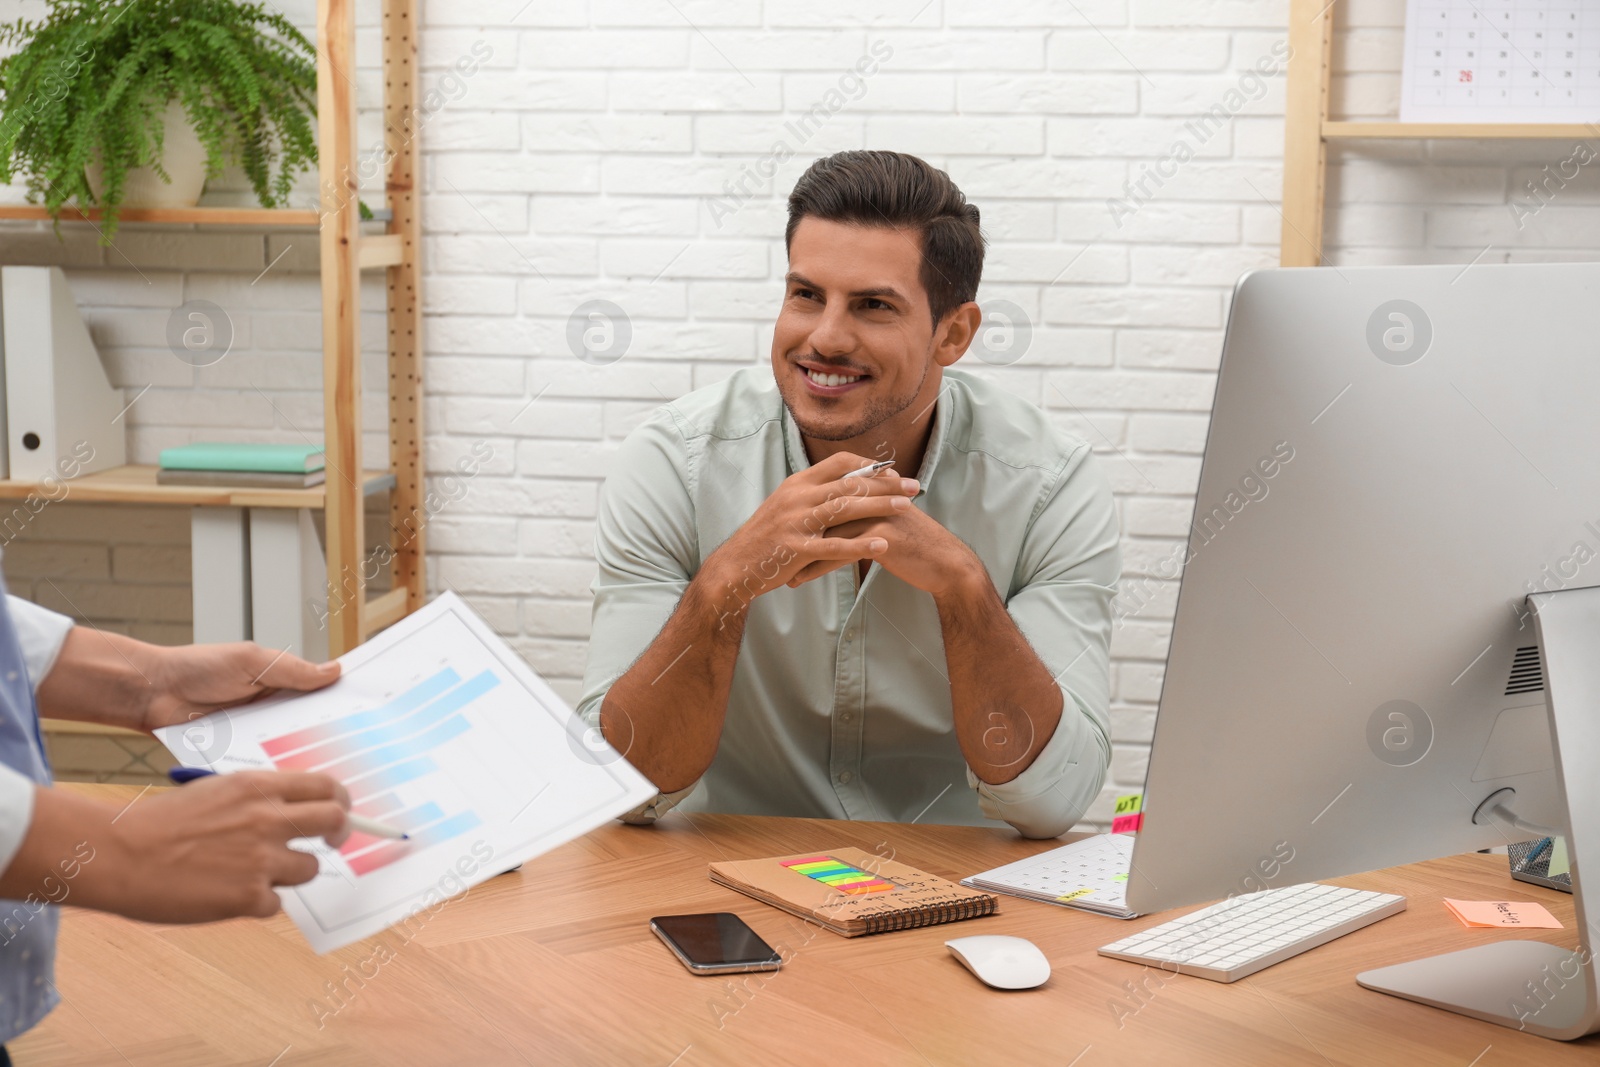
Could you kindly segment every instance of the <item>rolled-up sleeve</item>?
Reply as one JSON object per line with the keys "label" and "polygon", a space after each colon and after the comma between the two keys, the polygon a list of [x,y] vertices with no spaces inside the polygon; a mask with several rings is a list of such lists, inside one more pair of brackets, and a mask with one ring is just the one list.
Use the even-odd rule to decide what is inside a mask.
{"label": "rolled-up sleeve", "polygon": [[24,775],[0,764],[0,873],[6,870],[19,849],[31,823],[35,786],[34,782]]}
{"label": "rolled-up sleeve", "polygon": [[[579,713],[589,727],[598,728],[602,704],[611,685],[628,670],[651,645],[675,609],[699,564],[698,538],[688,480],[690,474],[683,437],[671,414],[663,409],[632,432],[620,448],[600,496],[595,547],[598,570],[593,589],[592,628]],[[651,823],[692,792],[697,783],[681,790],[662,794],[621,817],[624,822]]]}
{"label": "rolled-up sleeve", "polygon": [[7,604],[29,675],[32,687],[35,691],[53,667],[69,632],[75,625],[74,619],[42,607],[30,601],[7,594]]}
{"label": "rolled-up sleeve", "polygon": [[1062,714],[1054,733],[1029,767],[1009,782],[997,785],[983,782],[968,768],[968,784],[977,791],[981,810],[987,817],[1008,822],[1027,838],[1057,837],[1079,822],[1101,789],[1110,760],[1109,721],[1109,661],[1113,601],[1120,576],[1119,534],[1112,492],[1094,454],[1083,444],[1069,456],[1027,531],[1007,609],[1014,622],[1058,683],[1063,695]]}

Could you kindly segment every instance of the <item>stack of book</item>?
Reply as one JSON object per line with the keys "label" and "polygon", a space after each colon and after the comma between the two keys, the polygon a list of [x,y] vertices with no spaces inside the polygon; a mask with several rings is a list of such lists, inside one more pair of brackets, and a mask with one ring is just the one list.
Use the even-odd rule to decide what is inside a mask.
{"label": "stack of book", "polygon": [[163,450],[160,455],[157,482],[163,485],[226,486],[257,488],[309,488],[324,483],[324,446],[232,443],[196,443]]}

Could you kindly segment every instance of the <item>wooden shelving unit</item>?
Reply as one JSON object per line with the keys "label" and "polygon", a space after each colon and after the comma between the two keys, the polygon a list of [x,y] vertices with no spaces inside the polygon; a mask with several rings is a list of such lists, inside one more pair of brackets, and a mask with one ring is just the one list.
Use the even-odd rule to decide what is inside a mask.
{"label": "wooden shelving unit", "polygon": [[[131,503],[322,509],[325,517],[330,654],[337,656],[422,605],[425,594],[421,376],[420,214],[415,117],[418,113],[417,0],[380,0],[387,210],[382,233],[362,233],[357,179],[355,73],[355,0],[318,0],[319,210],[214,207],[122,210],[122,223],[143,223],[320,228],[320,249],[327,482],[316,489],[283,491],[157,486],[152,467],[126,466],[71,481],[72,499]],[[361,449],[360,279],[364,269],[387,272],[389,448],[387,471],[369,472]],[[389,591],[368,598],[363,573],[363,497],[376,488],[375,478],[391,486],[390,518],[392,554]],[[42,205],[0,205],[0,219],[49,219]],[[41,487],[24,481],[0,481],[0,499],[22,497]],[[62,222],[92,224],[99,210],[63,211]]]}
{"label": "wooden shelving unit", "polygon": [[1368,139],[1587,140],[1595,137],[1596,128],[1583,124],[1410,123],[1395,121],[1341,121],[1329,119],[1329,96],[1334,16],[1339,5],[1320,0],[1290,0],[1289,43],[1293,52],[1287,67],[1284,165],[1280,264],[1284,266],[1314,266],[1322,263],[1327,143]]}

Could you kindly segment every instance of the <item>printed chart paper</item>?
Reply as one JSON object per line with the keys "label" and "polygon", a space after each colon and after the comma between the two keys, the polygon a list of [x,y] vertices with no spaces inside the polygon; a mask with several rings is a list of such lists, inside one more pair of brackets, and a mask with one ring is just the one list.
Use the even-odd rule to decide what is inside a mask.
{"label": "printed chart paper", "polygon": [[1586,123],[1600,119],[1600,0],[1407,0],[1400,119],[1409,122],[1544,123]]}
{"label": "printed chart paper", "polygon": [[448,593],[341,658],[341,680],[316,693],[280,695],[156,732],[181,763],[225,773],[243,770],[319,771],[340,779],[352,796],[352,810],[409,832],[410,841],[391,841],[355,833],[335,852],[319,840],[296,842],[322,859],[318,876],[302,886],[278,889],[287,911],[319,954],[355,942],[587,832],[656,796],[656,789],[591,729],[457,596]]}

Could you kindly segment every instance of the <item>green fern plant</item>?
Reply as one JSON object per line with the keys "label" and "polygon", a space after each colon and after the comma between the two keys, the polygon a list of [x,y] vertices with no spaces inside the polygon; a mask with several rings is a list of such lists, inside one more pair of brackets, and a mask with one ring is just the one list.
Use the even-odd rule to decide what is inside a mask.
{"label": "green fern plant", "polygon": [[[46,18],[0,25],[0,50],[21,45],[0,62],[0,182],[25,174],[30,202],[43,202],[55,219],[69,202],[104,208],[103,244],[114,234],[128,170],[147,165],[170,182],[162,166],[164,113],[170,101],[179,101],[207,154],[207,178],[218,177],[226,163],[239,163],[263,206],[276,207],[286,203],[296,174],[316,166],[316,144],[311,122],[316,102],[315,50],[290,21],[260,4],[218,0],[49,0]],[[95,161],[103,168],[102,196],[97,199],[86,177],[86,166]]]}

